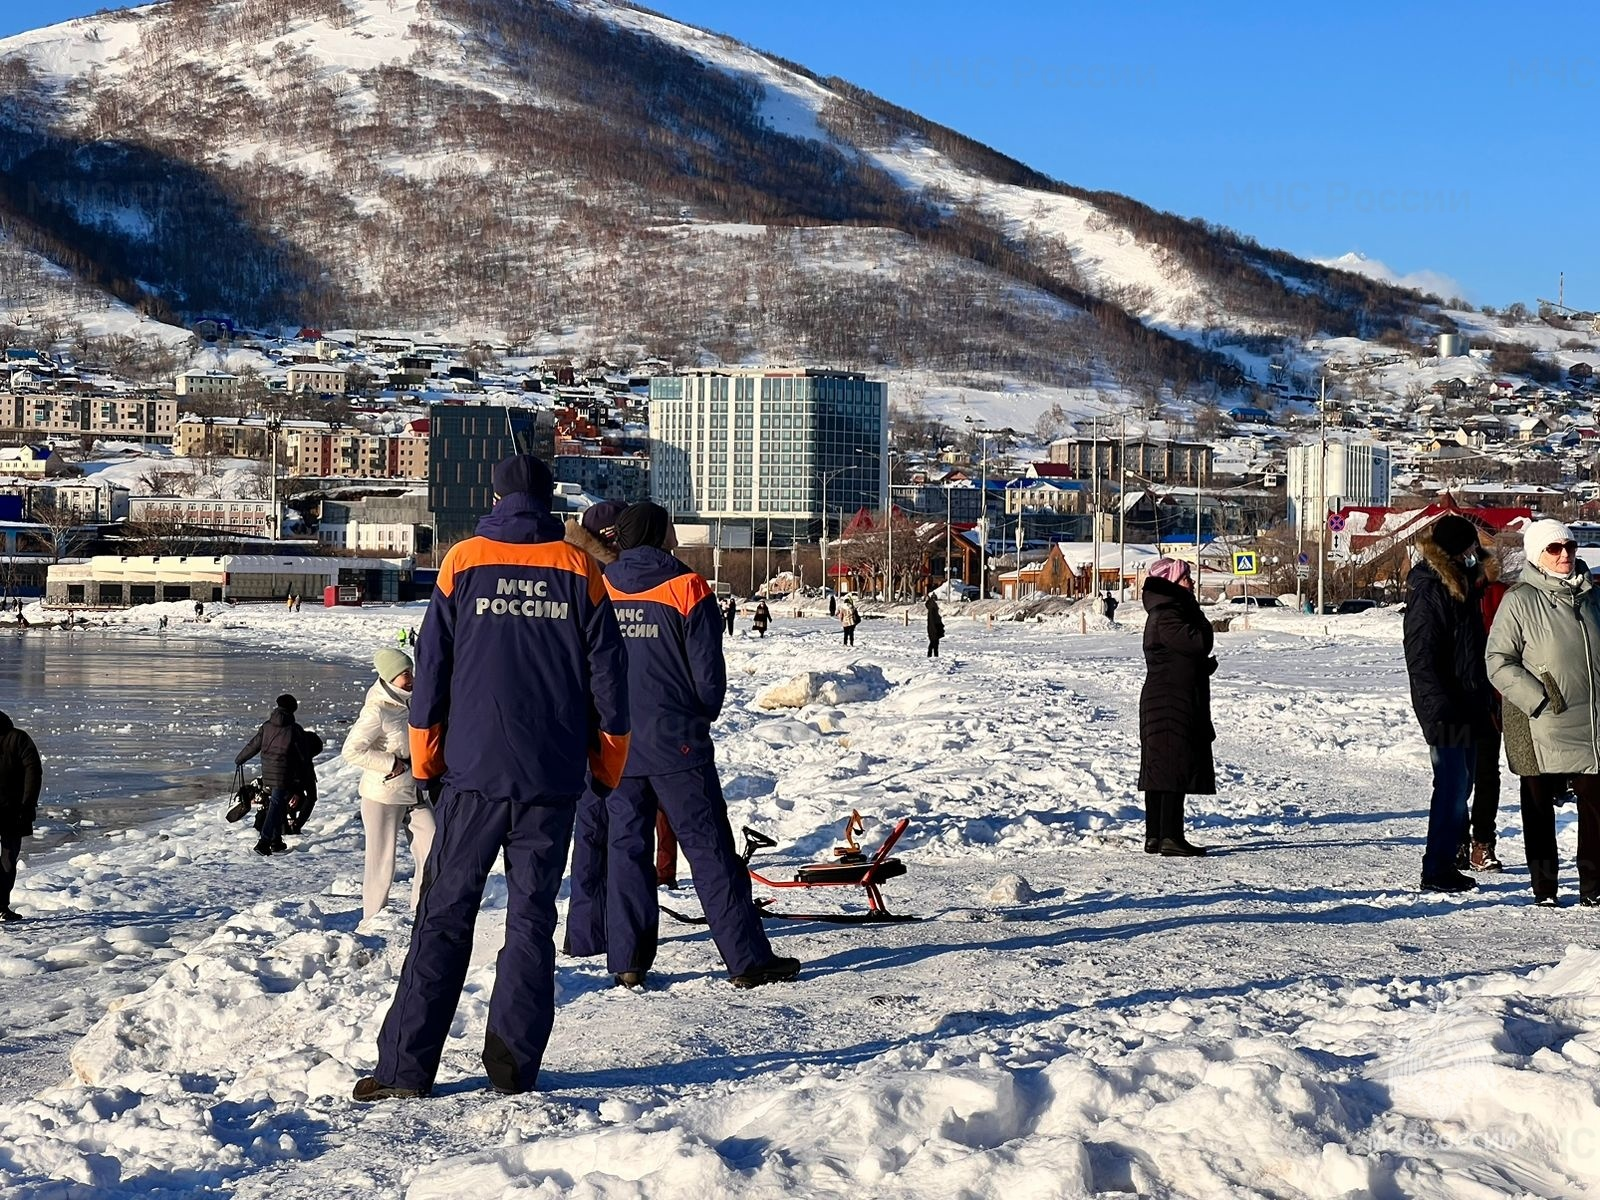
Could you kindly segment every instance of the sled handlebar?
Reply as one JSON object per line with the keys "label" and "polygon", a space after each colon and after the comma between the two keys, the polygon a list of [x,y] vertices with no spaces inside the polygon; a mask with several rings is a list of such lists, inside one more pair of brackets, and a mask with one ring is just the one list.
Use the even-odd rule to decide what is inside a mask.
{"label": "sled handlebar", "polygon": [[776,847],[778,843],[772,838],[748,826],[744,826],[742,830],[745,840],[745,844],[741,857],[744,863],[748,866],[757,850]]}

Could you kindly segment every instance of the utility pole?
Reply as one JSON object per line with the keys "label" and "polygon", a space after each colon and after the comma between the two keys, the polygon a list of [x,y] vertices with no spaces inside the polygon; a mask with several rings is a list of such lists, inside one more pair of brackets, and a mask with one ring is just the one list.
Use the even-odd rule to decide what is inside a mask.
{"label": "utility pole", "polygon": [[1318,491],[1319,501],[1317,509],[1318,532],[1317,615],[1322,616],[1325,604],[1325,568],[1326,558],[1325,541],[1328,523],[1326,485],[1326,378],[1324,373],[1321,378],[1319,434],[1319,468]]}
{"label": "utility pole", "polygon": [[269,504],[273,527],[272,536],[275,541],[282,536],[282,520],[278,505],[278,477],[277,473],[278,439],[281,422],[276,416],[269,419],[267,427],[270,449],[270,475]]}
{"label": "utility pole", "polygon": [[1318,550],[1317,615],[1322,615],[1325,605],[1326,540],[1328,525],[1326,474],[1327,470],[1326,377],[1324,372],[1320,381],[1319,418],[1319,454],[1317,519],[1318,523]]}
{"label": "utility pole", "polygon": [[1305,461],[1303,456],[1298,481],[1298,502],[1296,506],[1296,611],[1303,612],[1303,595],[1305,574],[1301,565],[1301,560],[1304,555],[1304,533],[1306,497]]}
{"label": "utility pole", "polygon": [[1119,456],[1118,531],[1119,545],[1118,600],[1125,599],[1125,559],[1126,551],[1125,528],[1126,500],[1126,409],[1119,416]]}
{"label": "utility pole", "polygon": [[827,487],[829,479],[858,468],[856,463],[833,471],[824,471],[819,473],[821,481],[822,521],[822,538],[820,551],[821,559],[822,581],[821,585],[824,591],[828,589],[830,582],[827,564],[828,527],[829,521],[827,499]]}
{"label": "utility pole", "polygon": [[821,563],[822,589],[826,592],[829,582],[827,559],[828,529],[827,488],[829,475],[825,470],[821,475],[821,503],[822,515],[820,553]]}
{"label": "utility pole", "polygon": [[889,451],[886,483],[888,534],[887,538],[888,570],[886,577],[886,592],[889,604],[893,604],[895,597],[895,588],[893,546],[893,519],[894,515],[893,496],[893,451]]}
{"label": "utility pole", "polygon": [[1095,596],[1099,595],[1101,582],[1100,577],[1100,545],[1099,526],[1100,504],[1099,489],[1098,428],[1100,418],[1098,414],[1092,420],[1092,444],[1091,457],[1092,469],[1091,492],[1091,538],[1092,550],[1091,593]]}
{"label": "utility pole", "polygon": [[980,437],[980,508],[978,525],[980,536],[980,560],[979,599],[987,599],[988,540],[987,531],[987,446],[991,431],[978,427],[971,417],[966,417],[966,422],[973,427],[972,432]]}
{"label": "utility pole", "polygon": [[944,559],[946,570],[946,584],[952,577],[951,548],[951,489],[950,489],[948,478],[944,481],[944,488],[946,495],[946,505],[947,511],[945,545],[945,555]]}

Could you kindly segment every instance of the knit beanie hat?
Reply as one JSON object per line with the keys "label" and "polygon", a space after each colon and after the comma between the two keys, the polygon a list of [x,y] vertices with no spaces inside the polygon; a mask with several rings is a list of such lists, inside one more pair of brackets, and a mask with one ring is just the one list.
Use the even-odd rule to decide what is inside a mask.
{"label": "knit beanie hat", "polygon": [[525,454],[515,454],[499,462],[493,469],[491,479],[495,496],[504,497],[516,494],[527,494],[538,500],[548,501],[554,492],[554,479],[548,467],[533,455]]}
{"label": "knit beanie hat", "polygon": [[1432,527],[1432,537],[1435,544],[1448,555],[1459,554],[1470,548],[1478,545],[1478,529],[1472,522],[1458,515],[1447,513],[1436,520]]}
{"label": "knit beanie hat", "polygon": [[376,651],[373,658],[373,663],[379,678],[386,683],[391,682],[401,674],[414,669],[411,658],[397,648],[385,646]]}
{"label": "knit beanie hat", "polygon": [[1163,557],[1151,565],[1148,572],[1148,577],[1160,579],[1179,585],[1186,579],[1190,577],[1191,569],[1187,561]]}
{"label": "knit beanie hat", "polygon": [[1546,518],[1531,522],[1523,530],[1523,549],[1527,563],[1537,567],[1540,556],[1547,546],[1560,542],[1575,541],[1574,537],[1569,527],[1558,520]]}
{"label": "knit beanie hat", "polygon": [[617,544],[620,551],[642,546],[660,548],[664,545],[670,522],[670,515],[665,508],[650,502],[642,502],[629,506],[617,520]]}
{"label": "knit beanie hat", "polygon": [[278,696],[275,703],[278,708],[289,714],[293,714],[297,709],[297,699],[291,694],[286,693]]}

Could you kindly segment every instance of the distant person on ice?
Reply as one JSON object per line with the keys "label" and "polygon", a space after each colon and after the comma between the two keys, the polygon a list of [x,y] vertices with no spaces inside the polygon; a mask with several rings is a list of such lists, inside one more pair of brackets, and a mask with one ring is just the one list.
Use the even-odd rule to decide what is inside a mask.
{"label": "distant person on ice", "polygon": [[8,922],[21,918],[10,906],[11,894],[15,883],[22,839],[33,836],[42,781],[42,764],[36,745],[27,733],[17,728],[6,713],[0,712],[0,920]]}
{"label": "distant person on ice", "polygon": [[734,634],[738,607],[736,599],[730,595],[723,604],[722,611],[726,635]]}
{"label": "distant person on ice", "polygon": [[930,594],[926,601],[928,648],[926,657],[939,657],[939,644],[944,635],[944,626],[937,599],[934,595]]}
{"label": "distant person on ice", "polygon": [[843,602],[838,613],[838,619],[841,625],[843,633],[843,646],[853,646],[856,628],[860,622],[860,616],[853,599],[846,597]]}
{"label": "distant person on ice", "polygon": [[260,838],[253,849],[262,856],[288,851],[288,847],[282,840],[291,796],[315,788],[314,778],[308,778],[307,735],[296,719],[297,699],[288,693],[278,696],[273,710],[254,736],[236,756],[235,765],[241,767],[259,754],[262,761],[262,782],[270,791]]}
{"label": "distant person on ice", "polygon": [[717,601],[704,579],[670,553],[670,514],[657,504],[631,505],[618,522],[619,559],[605,570],[606,583],[627,648],[632,741],[621,781],[612,791],[586,795],[580,806],[579,824],[605,828],[604,872],[573,874],[567,943],[576,955],[606,952],[608,968],[619,986],[642,986],[656,954],[658,913],[652,835],[658,806],[666,813],[686,859],[714,941],[735,987],[748,988],[794,978],[801,964],[795,959],[776,956],[765,934],[745,864],[738,857],[715,764],[711,730],[725,699],[726,675]]}
{"label": "distant person on ice", "polygon": [[1484,582],[1477,528],[1465,518],[1448,512],[1415,537],[1415,548],[1422,559],[1412,567],[1407,578],[1404,649],[1414,711],[1429,748],[1433,780],[1421,883],[1424,890],[1447,892],[1472,891],[1476,883],[1455,866],[1457,848],[1468,828],[1467,808],[1477,762],[1477,742],[1492,733],[1493,694],[1485,667],[1485,634],[1480,602]]}
{"label": "distant person on ice", "polygon": [[1138,786],[1145,794],[1146,826],[1144,852],[1171,857],[1202,856],[1206,850],[1187,841],[1184,829],[1185,795],[1216,793],[1212,746],[1216,735],[1210,713],[1210,677],[1216,670],[1213,629],[1194,598],[1190,565],[1184,561],[1162,557],[1150,567],[1141,596],[1147,616],[1142,642],[1148,672],[1140,697],[1140,769]]}
{"label": "distant person on ice", "polygon": [[1600,908],[1600,733],[1596,727],[1596,710],[1600,703],[1600,600],[1568,526],[1548,518],[1530,523],[1524,531],[1525,566],[1518,581],[1503,597],[1487,640],[1486,655],[1490,680],[1503,697],[1508,752],[1525,722],[1535,774],[1521,772],[1521,804],[1525,848],[1535,902],[1552,907],[1558,904],[1558,858],[1553,807],[1570,785],[1578,800],[1577,870],[1581,905]]}
{"label": "distant person on ice", "polygon": [[757,602],[753,617],[753,627],[759,636],[763,637],[771,621],[770,611],[765,600],[763,599]]}
{"label": "distant person on ice", "polygon": [[576,804],[589,770],[597,788],[616,786],[628,755],[627,664],[615,617],[596,560],[563,540],[562,522],[550,513],[555,480],[543,462],[520,453],[493,468],[494,509],[477,526],[476,535],[451,546],[441,566],[418,643],[409,721],[412,771],[436,800],[436,835],[410,944],[395,996],[379,1032],[377,1068],[352,1091],[357,1102],[421,1096],[432,1089],[472,955],[474,926],[489,874],[503,851],[507,893],[505,942],[498,959],[482,1058],[490,1082],[500,1093],[515,1094],[535,1089],[553,1021],[556,904],[570,848]]}
{"label": "distant person on ice", "polygon": [[368,689],[361,712],[345,739],[341,757],[362,770],[359,791],[364,840],[363,917],[368,920],[383,910],[393,882],[397,843],[403,823],[408,823],[415,866],[409,906],[414,913],[421,894],[425,863],[436,832],[433,812],[420,795],[412,771],[408,716],[413,684],[413,661],[401,650],[384,646],[373,655],[378,678]]}

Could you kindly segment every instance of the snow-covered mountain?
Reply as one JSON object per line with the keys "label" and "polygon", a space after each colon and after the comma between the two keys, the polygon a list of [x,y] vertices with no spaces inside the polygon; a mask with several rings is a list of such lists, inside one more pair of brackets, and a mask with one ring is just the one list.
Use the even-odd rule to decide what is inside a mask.
{"label": "snow-covered mountain", "polygon": [[1131,385],[1229,383],[1277,337],[1316,335],[1373,337],[1438,312],[1390,284],[1261,248],[1231,232],[1157,212],[1119,195],[1076,190],[854,87],[645,10],[610,0],[174,0],[75,21],[0,42],[0,243],[53,261],[89,285],[150,310],[336,325],[445,325],[495,331],[520,342],[552,334],[676,357],[771,358],[1020,378],[1070,387],[1109,375]]}

